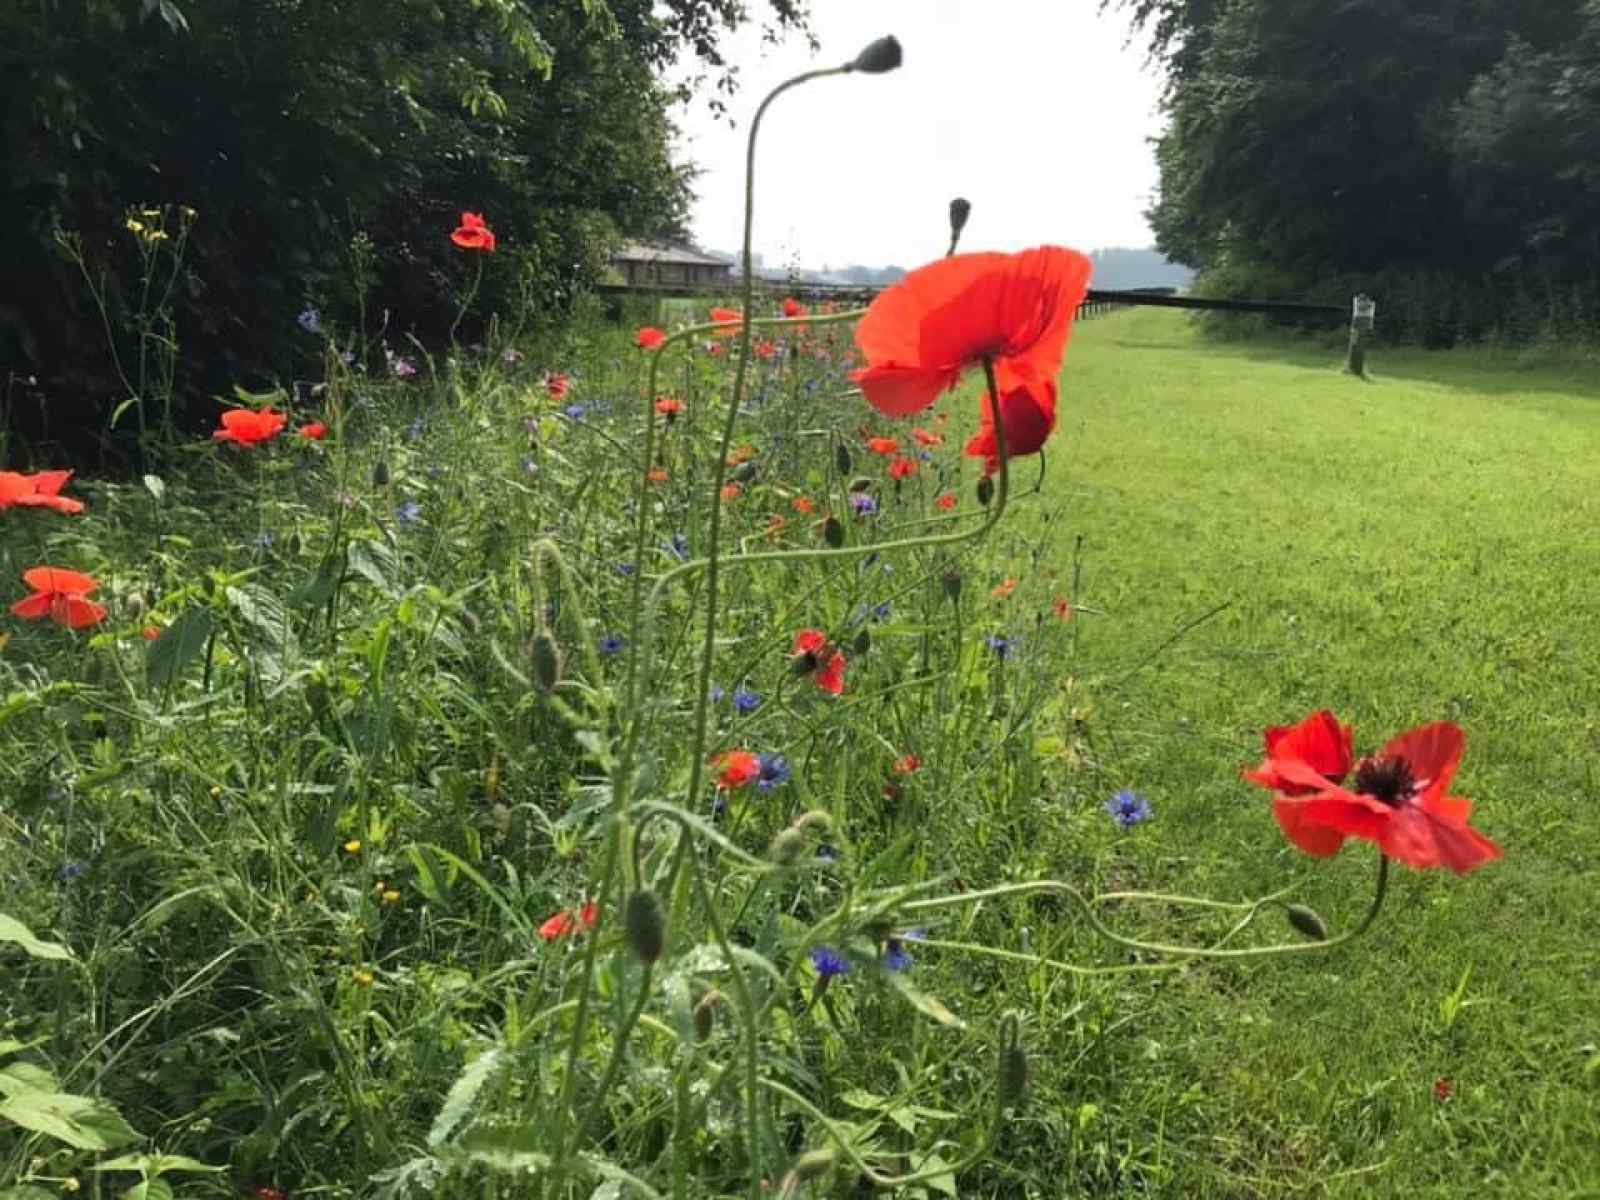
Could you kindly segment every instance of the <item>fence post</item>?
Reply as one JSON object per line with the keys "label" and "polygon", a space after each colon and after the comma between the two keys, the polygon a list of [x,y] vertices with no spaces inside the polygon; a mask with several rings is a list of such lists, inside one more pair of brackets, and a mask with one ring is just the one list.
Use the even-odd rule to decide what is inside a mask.
{"label": "fence post", "polygon": [[1352,313],[1346,369],[1348,373],[1365,379],[1366,336],[1374,329],[1376,305],[1372,298],[1363,293],[1355,296],[1352,303]]}

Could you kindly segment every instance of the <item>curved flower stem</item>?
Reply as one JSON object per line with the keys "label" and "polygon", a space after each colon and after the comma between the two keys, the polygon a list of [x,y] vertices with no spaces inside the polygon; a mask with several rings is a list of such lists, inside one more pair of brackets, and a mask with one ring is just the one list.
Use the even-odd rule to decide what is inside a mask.
{"label": "curved flower stem", "polygon": [[[1113,943],[1135,950],[1179,957],[1226,959],[1258,958],[1326,950],[1353,940],[1366,932],[1378,915],[1386,895],[1388,880],[1388,857],[1381,854],[1373,901],[1361,922],[1352,930],[1327,940],[1232,949],[1151,942],[1126,937],[1110,929],[1096,915],[1093,903],[1069,884],[1051,880],[1004,885],[958,895],[910,902],[902,907],[903,912],[920,912],[962,905],[985,899],[1041,893],[1063,894],[1071,898],[1094,931]],[[1256,910],[1272,901],[1265,899],[1253,903]]]}
{"label": "curved flower stem", "polygon": [[484,269],[484,261],[481,253],[477,258],[477,269],[472,286],[450,328],[447,341],[454,345],[456,331],[475,298],[480,286]]}

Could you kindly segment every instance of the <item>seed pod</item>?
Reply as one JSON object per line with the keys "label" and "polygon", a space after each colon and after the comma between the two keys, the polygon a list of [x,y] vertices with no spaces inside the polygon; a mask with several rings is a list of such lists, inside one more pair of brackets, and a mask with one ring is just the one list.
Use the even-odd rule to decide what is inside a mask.
{"label": "seed pod", "polygon": [[840,476],[848,476],[851,472],[853,464],[851,455],[848,449],[842,442],[836,446],[835,455],[835,465]]}
{"label": "seed pod", "polygon": [[991,477],[986,476],[979,481],[976,491],[977,498],[980,504],[986,506],[990,503],[994,493],[994,485]]}
{"label": "seed pod", "polygon": [[666,933],[666,920],[659,898],[652,888],[642,888],[632,893],[626,901],[623,920],[627,943],[640,960],[648,965],[657,961],[665,949]]}
{"label": "seed pod", "polygon": [[693,1022],[697,1039],[703,1042],[709,1038],[714,1027],[716,1009],[723,1001],[723,994],[713,988],[703,996],[693,1011]]}
{"label": "seed pod", "polygon": [[870,650],[872,641],[870,632],[866,629],[862,629],[855,638],[852,644],[853,653],[858,656],[866,655]]}
{"label": "seed pod", "polygon": [[1326,941],[1329,935],[1329,930],[1323,918],[1311,908],[1300,904],[1286,905],[1285,913],[1289,924],[1297,931],[1313,941]]}
{"label": "seed pod", "polygon": [[1026,1052],[1019,1041],[1013,1040],[1004,1045],[1000,1052],[998,1066],[998,1080],[999,1100],[1002,1107],[1014,1105],[1021,1099],[1027,1083],[1028,1067]]}
{"label": "seed pod", "polygon": [[145,597],[140,592],[133,592],[126,598],[125,605],[129,618],[136,621],[142,617],[147,607]]}
{"label": "seed pod", "polygon": [[372,482],[375,487],[386,487],[390,481],[390,472],[386,460],[380,457],[374,464],[372,471]]}
{"label": "seed pod", "polygon": [[754,479],[757,473],[757,464],[752,461],[747,461],[738,465],[732,473],[733,480],[740,483],[748,483]]}
{"label": "seed pod", "polygon": [[769,859],[782,867],[791,865],[803,855],[806,847],[806,839],[803,832],[793,827],[788,827],[775,836],[769,847]]}
{"label": "seed pod", "polygon": [[552,692],[559,682],[561,670],[561,658],[559,649],[553,636],[546,630],[542,630],[534,637],[532,648],[533,677],[538,687],[545,692]]}
{"label": "seed pod", "polygon": [[901,45],[894,36],[888,35],[875,40],[863,49],[851,63],[847,64],[848,69],[870,73],[884,73],[898,68],[902,65],[903,55]]}
{"label": "seed pod", "polygon": [[951,200],[949,206],[949,221],[951,233],[952,247],[958,240],[971,214],[971,203],[963,197],[956,197]]}
{"label": "seed pod", "polygon": [[824,542],[831,548],[840,548],[844,542],[844,528],[837,518],[830,515],[825,521],[823,527]]}

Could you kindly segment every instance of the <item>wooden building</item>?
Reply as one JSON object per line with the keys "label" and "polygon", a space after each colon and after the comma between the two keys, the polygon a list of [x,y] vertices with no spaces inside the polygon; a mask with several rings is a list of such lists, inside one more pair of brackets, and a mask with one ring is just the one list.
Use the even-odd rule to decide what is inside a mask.
{"label": "wooden building", "polygon": [[612,258],[612,265],[622,281],[631,286],[705,286],[709,288],[732,283],[731,263],[692,250],[667,245],[634,242],[624,245]]}

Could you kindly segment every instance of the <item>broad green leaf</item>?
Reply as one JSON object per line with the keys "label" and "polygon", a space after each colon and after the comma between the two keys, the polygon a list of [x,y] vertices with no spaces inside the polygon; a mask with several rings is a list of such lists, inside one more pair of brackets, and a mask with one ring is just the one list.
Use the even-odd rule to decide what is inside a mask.
{"label": "broad green leaf", "polygon": [[0,943],[11,943],[19,946],[32,957],[49,960],[69,960],[74,957],[68,948],[57,943],[44,941],[38,938],[22,923],[9,915],[0,913]]}
{"label": "broad green leaf", "polygon": [[173,1172],[199,1172],[216,1173],[226,1171],[227,1167],[210,1165],[190,1157],[181,1155],[149,1154],[127,1154],[95,1164],[88,1169],[95,1171],[133,1171],[152,1176]]}
{"label": "broad green leaf", "polygon": [[162,632],[160,637],[149,644],[146,654],[146,679],[152,687],[165,688],[174,684],[185,668],[203,653],[214,629],[214,623],[210,610],[203,608],[190,608]]}
{"label": "broad green leaf", "polygon": [[94,1098],[58,1092],[25,1091],[0,1101],[0,1117],[31,1131],[52,1137],[77,1149],[96,1151],[109,1150],[141,1140],[141,1135],[131,1128],[115,1110]]}
{"label": "broad green leaf", "polygon": [[429,1149],[438,1149],[464,1120],[479,1091],[501,1066],[504,1055],[497,1047],[481,1054],[470,1063],[453,1084],[427,1138]]}
{"label": "broad green leaf", "polygon": [[893,988],[918,1010],[939,1023],[954,1028],[965,1028],[965,1023],[937,999],[920,991],[914,987],[901,975],[893,973],[886,973],[885,977]]}
{"label": "broad green leaf", "polygon": [[0,1069],[0,1095],[10,1096],[24,1092],[57,1092],[61,1084],[49,1070],[32,1063],[17,1062]]}
{"label": "broad green leaf", "polygon": [[387,596],[395,597],[399,595],[398,579],[400,572],[398,562],[392,549],[384,542],[369,539],[353,541],[349,546],[347,558],[349,569],[369,581]]}

